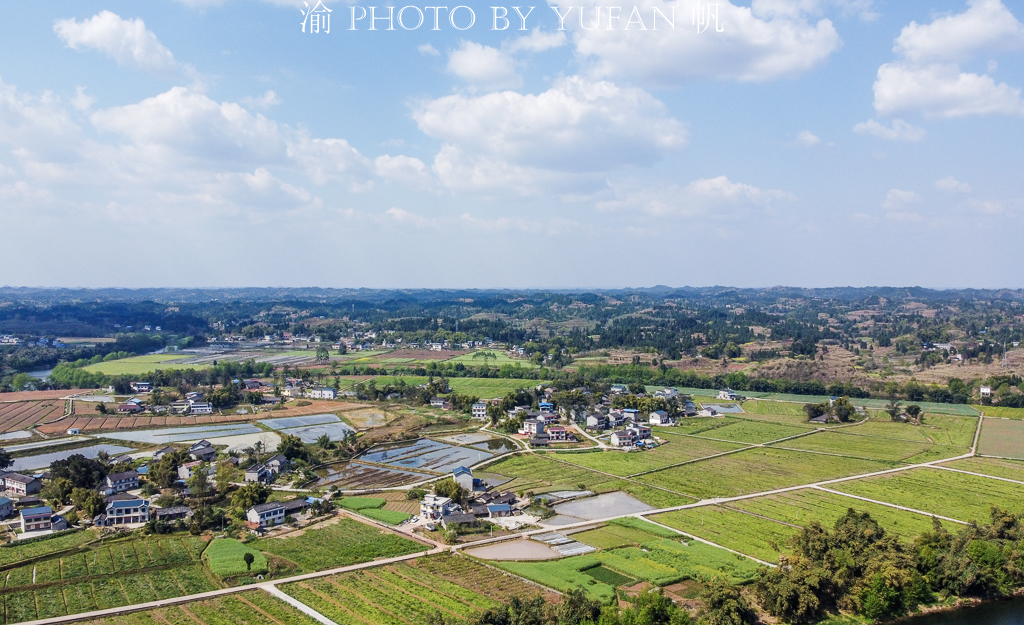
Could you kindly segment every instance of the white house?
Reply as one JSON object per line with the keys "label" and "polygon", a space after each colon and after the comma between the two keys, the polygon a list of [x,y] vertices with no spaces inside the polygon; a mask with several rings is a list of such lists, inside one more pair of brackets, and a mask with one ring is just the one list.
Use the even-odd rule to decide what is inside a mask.
{"label": "white house", "polygon": [[108,503],[104,514],[98,515],[94,520],[94,525],[101,526],[112,526],[145,523],[149,521],[150,503],[144,499],[137,499],[119,500]]}
{"label": "white house", "polygon": [[40,507],[28,508],[21,510],[20,517],[21,518],[22,532],[45,530],[51,530],[52,509],[48,506],[42,506]]}
{"label": "white house", "polygon": [[992,393],[992,390],[990,386],[980,386],[980,397],[991,397]]}
{"label": "white house", "polygon": [[289,462],[287,458],[284,455],[278,454],[266,460],[264,464],[269,471],[273,474],[280,473],[286,466]]}
{"label": "white house", "polygon": [[660,410],[649,413],[649,422],[651,425],[666,426],[675,425],[675,419],[665,411]]}
{"label": "white house", "polygon": [[285,513],[285,507],[283,503],[277,502],[269,503],[259,504],[248,509],[246,515],[247,521],[257,524],[262,527],[277,525],[284,521]]}
{"label": "white house", "polygon": [[432,397],[430,400],[430,406],[436,408],[441,408],[445,405],[446,401],[443,397]]}
{"label": "white house", "polygon": [[567,440],[567,429],[563,426],[548,427],[546,431],[550,442],[563,442]]}
{"label": "white house", "polygon": [[467,492],[473,493],[474,481],[473,474],[470,469],[460,465],[453,470],[453,478],[456,483],[467,491]]}
{"label": "white house", "polygon": [[129,386],[136,392],[150,392],[152,389],[152,384],[149,382],[134,382]]}
{"label": "white house", "polygon": [[110,474],[105,478],[107,494],[115,494],[135,489],[139,487],[139,475],[135,470]]}
{"label": "white house", "polygon": [[460,508],[452,499],[431,494],[427,494],[421,501],[420,514],[421,518],[432,520],[437,520],[452,513]]}
{"label": "white house", "polygon": [[211,403],[207,402],[189,401],[190,413],[193,414],[210,414],[214,411]]}
{"label": "white house", "polygon": [[472,405],[472,414],[473,418],[482,419],[487,419],[487,404],[480,402]]}
{"label": "white house", "polygon": [[8,473],[3,476],[3,484],[6,491],[20,497],[41,492],[42,485],[41,480],[35,477],[27,476],[17,473]]}
{"label": "white house", "polygon": [[636,445],[637,439],[635,433],[628,430],[623,430],[612,433],[611,440],[612,445],[616,447],[624,447]]}
{"label": "white house", "polygon": [[196,470],[204,463],[199,460],[190,462],[179,465],[178,472],[179,479],[183,480],[187,480],[191,478]]}
{"label": "white house", "polygon": [[545,432],[545,424],[543,421],[536,419],[528,419],[523,422],[523,433],[536,436]]}
{"label": "white house", "polygon": [[717,398],[721,400],[737,400],[739,397],[735,391],[727,388],[719,391]]}
{"label": "white house", "polygon": [[310,390],[307,394],[308,397],[315,399],[334,400],[337,396],[337,390],[331,387],[318,387]]}

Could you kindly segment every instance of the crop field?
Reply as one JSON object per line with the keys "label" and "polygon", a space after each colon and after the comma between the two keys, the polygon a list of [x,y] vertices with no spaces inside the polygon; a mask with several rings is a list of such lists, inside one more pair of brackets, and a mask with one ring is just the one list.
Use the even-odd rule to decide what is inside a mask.
{"label": "crop field", "polygon": [[889,468],[889,464],[876,461],[766,448],[759,448],[742,451],[725,456],[656,472],[637,477],[637,481],[665,488],[701,499],[722,496],[732,496],[775,489],[882,470]]}
{"label": "crop field", "polygon": [[896,462],[919,462],[960,455],[968,452],[968,448],[933,445],[925,442],[914,442],[902,440],[860,435],[843,431],[831,431],[812,434],[808,436],[782,442],[776,445],[781,448],[828,453],[855,458]]}
{"label": "crop field", "polygon": [[54,421],[64,415],[65,407],[65,401],[57,399],[46,399],[48,400],[8,402],[0,403],[0,433],[23,430],[36,424]]}
{"label": "crop field", "polygon": [[502,490],[519,491],[532,491],[537,494],[561,490],[589,490],[600,493],[622,490],[643,502],[656,508],[692,503],[694,499],[686,496],[661,490],[630,481],[623,480],[583,468],[557,461],[544,456],[532,454],[523,454],[502,459],[486,468],[487,472],[515,478],[510,482],[502,485]]}
{"label": "crop field", "polygon": [[480,366],[501,367],[506,365],[515,366],[519,366],[525,368],[539,368],[537,365],[525,359],[514,359],[509,357],[506,352],[499,350],[478,350],[473,352],[460,355],[450,359],[446,362],[458,363],[462,363],[468,366]]}
{"label": "crop field", "polygon": [[994,456],[1005,458],[1024,459],[1024,420],[1019,420],[995,418],[986,418],[983,424],[978,446],[978,454]]}
{"label": "crop field", "polygon": [[745,420],[741,420],[714,430],[706,434],[709,437],[749,444],[760,444],[809,432],[814,429],[809,426],[802,426]]}
{"label": "crop field", "polygon": [[807,417],[804,411],[804,403],[774,401],[758,400],[748,400],[741,403],[745,412],[755,414],[789,416],[796,416],[802,418],[805,422]]}
{"label": "crop field", "polygon": [[887,416],[872,416],[870,420],[864,423],[840,430],[853,434],[869,435],[902,440],[915,441],[961,447],[971,447],[978,422],[978,418],[948,416],[944,415],[925,415],[923,425],[917,426],[907,423],[892,422]]}
{"label": "crop field", "polygon": [[614,587],[586,573],[590,569],[600,566],[632,580],[643,580],[658,586],[664,586],[686,579],[708,582],[714,579],[723,579],[733,583],[749,581],[755,576],[758,565],[749,559],[709,545],[681,537],[667,538],[647,533],[647,538],[639,542],[639,546],[620,547],[554,561],[496,562],[495,565],[516,574],[563,591],[582,586],[593,598],[606,599],[614,595]]}
{"label": "crop field", "polygon": [[584,453],[563,453],[556,456],[559,460],[620,476],[625,476],[666,467],[672,465],[729,451],[744,448],[741,444],[726,443],[698,438],[682,436],[671,436],[666,443],[652,450],[625,452],[615,450]]}
{"label": "crop field", "polygon": [[777,561],[780,553],[791,553],[787,543],[791,537],[796,535],[800,529],[786,524],[718,506],[709,506],[665,513],[650,517],[655,521],[730,549],[773,563]]}
{"label": "crop field", "polygon": [[294,573],[317,571],[369,561],[379,557],[391,557],[429,550],[426,546],[372,526],[349,519],[343,518],[329,524],[278,538],[268,538],[253,542],[250,546],[293,563],[298,570]]}
{"label": "crop field", "polygon": [[[254,575],[267,572],[268,567],[267,560],[264,554],[234,539],[226,538],[219,538],[212,541],[202,555],[214,573],[222,577],[231,577],[241,575]],[[253,560],[250,567],[245,561],[244,557],[246,553],[252,554]]]}
{"label": "crop field", "polygon": [[58,535],[48,539],[25,544],[13,543],[7,543],[0,547],[0,565],[6,565],[75,548],[98,538],[98,533],[91,531],[78,531]]}
{"label": "crop field", "polygon": [[888,503],[899,505],[964,521],[988,522],[992,505],[1013,512],[1024,512],[1024,485],[982,477],[936,469],[921,468],[910,471],[844,482],[828,487],[834,490]]}
{"label": "crop field", "polygon": [[1014,419],[1024,419],[1024,408],[1018,408],[995,406],[976,405],[971,407],[990,417]]}
{"label": "crop field", "polygon": [[398,525],[413,517],[412,514],[390,510],[380,509],[371,509],[360,510],[360,514],[369,518],[391,525]]}
{"label": "crop field", "polygon": [[318,622],[286,603],[260,590],[256,590],[231,596],[190,603],[154,610],[127,614],[90,621],[93,625],[279,625],[283,623],[290,625],[319,625]]}
{"label": "crop field", "polygon": [[491,399],[504,397],[508,393],[518,389],[536,386],[543,382],[538,380],[527,380],[500,378],[449,378],[449,385],[453,391],[465,395],[474,396],[484,399]]}
{"label": "crop field", "polygon": [[679,537],[678,533],[667,530],[655,524],[632,517],[628,517],[613,521],[597,529],[572,534],[572,538],[591,546],[601,549],[611,549],[628,546],[638,546],[650,540],[652,535],[667,538]]}
{"label": "crop field", "polygon": [[973,457],[941,464],[941,466],[998,477],[1016,480],[1024,482],[1024,461],[1011,460],[998,458],[987,458]]}
{"label": "crop field", "polygon": [[340,506],[347,509],[355,511],[360,511],[366,509],[381,508],[387,503],[385,499],[369,497],[346,497],[340,500]]}
{"label": "crop field", "polygon": [[931,517],[901,510],[894,508],[853,499],[815,489],[795,491],[729,503],[727,507],[760,515],[782,522],[803,526],[813,521],[818,521],[825,527],[831,528],[839,518],[851,508],[863,512],[868,512],[886,531],[911,540],[922,532],[931,531],[932,525]]}
{"label": "crop field", "polygon": [[510,576],[502,575],[467,558],[455,556],[439,556],[418,561],[415,565],[402,564],[362,570],[283,586],[282,590],[316,609],[340,625],[360,625],[368,622],[377,625],[416,625],[426,622],[431,615],[439,613],[447,619],[463,620],[475,613],[493,607],[514,596],[525,597],[540,594],[539,589]]}
{"label": "crop field", "polygon": [[211,364],[176,364],[180,361],[190,358],[179,354],[160,354],[158,355],[145,355],[87,365],[84,369],[91,372],[97,372],[109,375],[134,375],[146,373],[157,370],[180,369],[194,369],[198,370],[210,368]]}
{"label": "crop field", "polygon": [[658,428],[659,434],[701,435],[710,438],[717,438],[714,431],[735,423],[741,422],[740,418],[732,417],[693,417],[678,420],[676,426],[662,428]]}

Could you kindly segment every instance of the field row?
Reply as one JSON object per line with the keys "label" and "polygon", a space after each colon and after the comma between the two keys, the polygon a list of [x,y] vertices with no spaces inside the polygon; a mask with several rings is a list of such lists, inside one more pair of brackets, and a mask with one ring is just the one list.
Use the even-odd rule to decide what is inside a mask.
{"label": "field row", "polygon": [[318,622],[286,603],[262,591],[253,591],[231,596],[148,611],[132,613],[88,622],[94,625],[298,625],[319,625]]}
{"label": "field row", "polygon": [[65,409],[65,404],[63,400],[52,399],[48,400],[0,403],[0,433],[23,430],[36,424],[55,420],[63,416]]}

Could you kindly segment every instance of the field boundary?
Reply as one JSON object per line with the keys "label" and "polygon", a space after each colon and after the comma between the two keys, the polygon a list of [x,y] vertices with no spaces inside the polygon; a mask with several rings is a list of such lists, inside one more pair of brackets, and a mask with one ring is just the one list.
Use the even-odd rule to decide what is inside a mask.
{"label": "field boundary", "polygon": [[969,523],[964,521],[899,505],[887,502],[872,499],[826,488],[821,486],[813,486],[814,489],[832,494],[867,502],[921,515],[935,518],[963,525],[969,525]]}

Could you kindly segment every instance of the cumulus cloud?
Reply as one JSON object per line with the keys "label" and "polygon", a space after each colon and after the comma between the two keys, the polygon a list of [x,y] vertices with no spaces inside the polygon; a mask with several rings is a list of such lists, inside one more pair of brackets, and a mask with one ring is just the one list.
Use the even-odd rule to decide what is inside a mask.
{"label": "cumulus cloud", "polygon": [[461,41],[459,48],[450,52],[447,67],[448,71],[466,81],[470,87],[486,90],[520,87],[523,79],[518,75],[515,60],[508,54],[498,49],[469,41]]}
{"label": "cumulus cloud", "polygon": [[915,191],[904,190],[893,188],[887,193],[886,197],[881,204],[883,208],[890,210],[897,210],[921,202],[921,198]]}
{"label": "cumulus cloud", "polygon": [[507,52],[512,53],[523,51],[538,53],[551,49],[563,46],[568,42],[564,32],[561,31],[549,32],[542,31],[540,28],[536,28],[528,35],[516,38],[502,45],[502,49]]}
{"label": "cumulus cloud", "polygon": [[820,138],[807,130],[802,130],[797,135],[797,141],[802,145],[808,148],[814,147],[820,143]]}
{"label": "cumulus cloud", "polygon": [[105,10],[92,17],[80,22],[74,19],[57,20],[53,29],[61,39],[74,50],[93,49],[101,52],[112,58],[120,65],[132,66],[147,70],[162,71],[175,69],[177,65],[172,53],[160,43],[155,34],[147,29],[142,19],[127,20],[109,11]]}
{"label": "cumulus cloud", "polygon": [[417,49],[422,55],[429,56],[439,56],[440,52],[432,45],[429,43],[425,43],[418,46]]}
{"label": "cumulus cloud", "polygon": [[628,165],[649,165],[665,153],[682,147],[686,141],[686,130],[682,124],[668,115],[664,105],[646,92],[637,88],[621,87],[606,81],[592,81],[577,76],[560,80],[547,91],[534,95],[506,91],[477,96],[454,95],[416,103],[412,116],[424,133],[445,143],[434,161],[434,169],[443,183],[451,188],[514,189],[526,194],[541,193],[546,187],[572,185],[576,175],[607,171]]}
{"label": "cumulus cloud", "polygon": [[657,216],[668,215],[696,216],[708,213],[734,212],[738,209],[754,207],[769,207],[779,202],[796,200],[794,194],[780,190],[766,190],[748,184],[733,182],[724,175],[713,178],[697,179],[682,187],[671,185],[654,188],[614,189],[615,199],[598,201],[597,208],[604,211],[633,210]]}
{"label": "cumulus cloud", "polygon": [[[894,52],[901,58],[880,67],[873,87],[875,110],[882,115],[893,115],[908,112],[918,112],[929,116],[950,118],[973,115],[1002,114],[1024,116],[1024,102],[1021,98],[1021,90],[1006,83],[998,83],[989,75],[961,71],[959,64],[970,60],[982,52],[996,52],[1024,48],[1024,27],[1000,0],[970,0],[966,12],[938,18],[927,24],[912,22],[902,30],[894,45]],[[995,70],[994,64],[990,64],[990,72]]]}
{"label": "cumulus cloud", "polygon": [[901,119],[892,119],[890,127],[872,119],[855,125],[853,131],[859,134],[870,135],[887,140],[915,142],[920,141],[925,137],[926,133],[924,129],[908,123]]}
{"label": "cumulus cloud", "polygon": [[973,190],[970,184],[958,181],[955,177],[949,176],[935,181],[934,186],[937,190],[953,193],[969,193]]}
{"label": "cumulus cloud", "polygon": [[242,98],[241,103],[250,108],[265,109],[275,106],[281,103],[279,96],[272,90],[267,90],[263,95],[256,97],[248,97]]}
{"label": "cumulus cloud", "polygon": [[[717,19],[702,33],[688,32],[694,10],[707,8],[707,2],[692,0],[639,0],[633,14],[627,6],[610,30],[609,6],[597,0],[590,0],[582,7],[558,7],[555,0],[548,0],[565,18],[559,22],[572,36],[577,55],[591,75],[599,77],[625,77],[651,85],[678,86],[679,82],[700,78],[761,82],[799,74],[817,66],[841,46],[841,41],[831,21],[826,19],[813,20],[802,3],[754,2],[750,7],[736,6],[729,2],[717,2]],[[671,29],[666,19],[676,19],[676,29]],[[641,35],[635,31],[647,30]]]}
{"label": "cumulus cloud", "polygon": [[397,181],[414,188],[426,188],[431,186],[432,178],[425,163],[419,159],[402,155],[392,156],[386,154],[376,158],[374,162],[374,173],[383,179]]}

